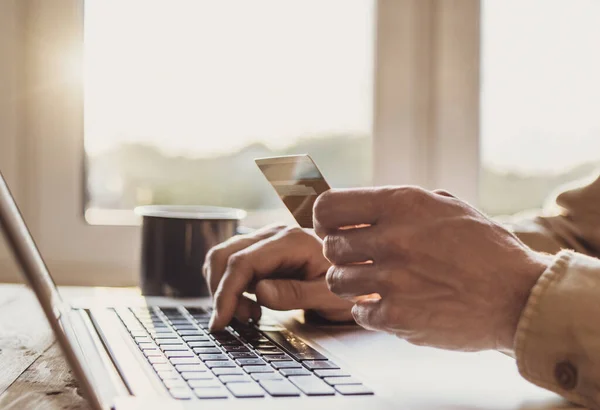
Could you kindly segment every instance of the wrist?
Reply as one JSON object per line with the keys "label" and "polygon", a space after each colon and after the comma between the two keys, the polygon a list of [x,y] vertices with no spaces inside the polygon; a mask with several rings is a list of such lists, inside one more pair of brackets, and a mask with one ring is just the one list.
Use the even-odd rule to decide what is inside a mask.
{"label": "wrist", "polygon": [[523,264],[522,268],[515,276],[515,282],[516,286],[512,289],[512,296],[507,299],[507,304],[505,307],[505,323],[498,335],[496,350],[506,353],[511,354],[514,349],[514,341],[517,329],[522,313],[526,306],[530,295],[533,288],[541,276],[549,267],[553,261],[553,256],[546,254],[531,251],[529,257]]}

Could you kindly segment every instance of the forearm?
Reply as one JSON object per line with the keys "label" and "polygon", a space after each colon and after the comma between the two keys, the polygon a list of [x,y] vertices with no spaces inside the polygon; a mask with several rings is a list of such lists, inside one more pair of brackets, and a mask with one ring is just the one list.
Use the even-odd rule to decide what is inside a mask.
{"label": "forearm", "polygon": [[545,210],[543,215],[539,215],[533,218],[513,218],[505,224],[511,230],[528,246],[537,251],[555,254],[562,249],[571,249],[583,254],[600,258],[600,177],[593,179],[575,186],[557,196],[555,203]]}

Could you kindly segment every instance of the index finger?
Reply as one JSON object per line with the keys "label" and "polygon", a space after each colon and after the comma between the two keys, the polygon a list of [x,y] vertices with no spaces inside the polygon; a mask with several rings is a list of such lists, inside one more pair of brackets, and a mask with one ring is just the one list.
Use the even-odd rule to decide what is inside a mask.
{"label": "index finger", "polygon": [[314,205],[313,213],[314,227],[317,235],[323,238],[329,233],[336,231],[343,227],[366,225],[375,225],[380,217],[385,196],[388,191],[386,188],[359,188],[355,189],[332,189],[325,192],[318,197]]}
{"label": "index finger", "polygon": [[[289,269],[290,273],[301,268],[311,271],[315,269],[312,265],[316,251],[314,245],[305,241],[310,237],[291,235],[284,231],[266,240],[259,242],[232,256],[214,296],[214,310],[209,327],[212,331],[224,328],[233,317],[240,298],[246,290],[252,281],[265,278],[277,271]],[[304,238],[305,242],[299,242],[298,238]]]}

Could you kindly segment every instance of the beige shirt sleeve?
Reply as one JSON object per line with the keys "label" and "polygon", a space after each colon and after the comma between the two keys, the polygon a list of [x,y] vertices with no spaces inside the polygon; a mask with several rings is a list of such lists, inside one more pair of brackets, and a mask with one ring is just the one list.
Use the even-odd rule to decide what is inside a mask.
{"label": "beige shirt sleeve", "polygon": [[594,180],[566,191],[557,196],[556,203],[558,211],[550,215],[512,221],[511,229],[528,245],[539,251],[557,254],[553,263],[542,275],[534,287],[520,319],[515,340],[515,353],[520,373],[531,382],[560,394],[573,402],[600,409],[600,258],[600,176]]}

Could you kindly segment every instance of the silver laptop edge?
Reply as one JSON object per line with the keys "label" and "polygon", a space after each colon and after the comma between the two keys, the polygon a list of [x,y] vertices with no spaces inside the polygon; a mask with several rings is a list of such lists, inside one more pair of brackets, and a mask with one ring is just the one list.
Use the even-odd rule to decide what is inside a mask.
{"label": "silver laptop edge", "polygon": [[78,349],[79,343],[71,316],[70,306],[63,301],[16,204],[3,175],[0,170],[0,227],[7,241],[22,269],[24,276],[36,295],[63,352],[88,401],[93,408],[98,410],[106,408],[94,388],[91,375],[82,352]]}

